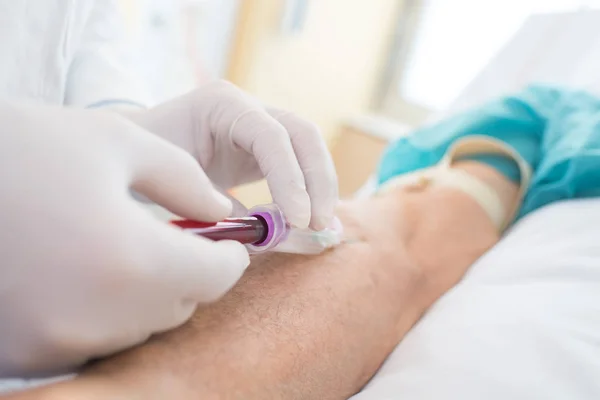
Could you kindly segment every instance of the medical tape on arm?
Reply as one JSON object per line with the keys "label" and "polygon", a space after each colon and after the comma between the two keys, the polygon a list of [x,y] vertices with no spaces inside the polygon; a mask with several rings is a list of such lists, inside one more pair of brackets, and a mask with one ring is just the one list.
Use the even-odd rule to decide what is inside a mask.
{"label": "medical tape on arm", "polygon": [[[523,198],[531,180],[531,168],[523,158],[510,146],[503,142],[493,138],[481,135],[476,135],[464,138],[454,143],[440,162],[435,166],[399,176],[387,182],[380,188],[379,193],[387,191],[392,187],[403,186],[424,186],[431,185],[451,187],[460,190],[475,200],[487,214],[499,232],[503,232],[514,220],[519,210]],[[509,158],[517,164],[520,172],[520,184],[516,200],[509,209],[505,210],[498,194],[494,189],[478,178],[462,170],[452,168],[453,163],[469,156],[486,154],[491,155],[499,155]]]}

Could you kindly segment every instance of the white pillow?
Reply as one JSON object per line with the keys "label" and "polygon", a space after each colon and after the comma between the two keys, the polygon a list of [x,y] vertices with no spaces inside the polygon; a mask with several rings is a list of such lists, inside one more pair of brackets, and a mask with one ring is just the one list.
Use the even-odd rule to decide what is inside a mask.
{"label": "white pillow", "polygon": [[499,244],[474,265],[462,282],[440,299],[399,345],[367,387],[352,400],[419,399],[501,400],[532,399],[600,399],[600,199],[574,200],[551,205],[531,214],[518,223]]}

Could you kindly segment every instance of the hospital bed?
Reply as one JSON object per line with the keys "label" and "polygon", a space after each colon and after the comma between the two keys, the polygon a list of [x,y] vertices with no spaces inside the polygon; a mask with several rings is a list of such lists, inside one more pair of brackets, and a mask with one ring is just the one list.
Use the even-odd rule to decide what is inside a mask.
{"label": "hospital bed", "polygon": [[473,266],[461,283],[442,297],[404,339],[365,389],[351,400],[420,399],[502,400],[535,399],[599,399],[600,392],[600,199],[562,202],[543,208],[520,221],[500,243]]}
{"label": "hospital bed", "polygon": [[[540,209],[518,222],[500,243],[474,265],[460,283],[439,300],[397,347],[365,389],[351,400],[422,399],[501,400],[536,399],[600,399],[600,199],[566,201]],[[583,88],[600,93],[600,12],[533,16],[497,56],[465,90],[448,112],[453,112],[501,94],[516,90],[533,79]],[[0,382],[0,389],[17,389],[37,382],[13,380]],[[365,196],[374,189],[371,181],[361,192]],[[551,31],[552,43],[546,43]]]}
{"label": "hospital bed", "polygon": [[[573,200],[553,204],[530,214],[516,224],[499,244],[473,265],[463,280],[438,301],[397,347],[365,389],[351,400],[422,399],[501,400],[562,399],[600,399],[600,198],[584,200]],[[600,94],[600,11],[584,11],[574,13],[539,15],[531,17],[505,47],[471,83],[443,115],[451,114],[497,96],[517,91],[532,80],[583,89]],[[358,194],[364,196],[374,190],[373,179]]]}

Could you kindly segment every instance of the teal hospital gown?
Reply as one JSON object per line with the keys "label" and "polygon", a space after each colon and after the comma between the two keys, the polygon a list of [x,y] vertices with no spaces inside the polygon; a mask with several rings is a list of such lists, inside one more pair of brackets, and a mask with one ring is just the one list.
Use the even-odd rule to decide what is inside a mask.
{"label": "teal hospital gown", "polygon": [[[379,166],[377,177],[379,185],[398,175],[434,165],[440,160],[448,149],[457,139],[471,135],[486,135],[503,141],[513,147],[529,163],[533,172],[531,184],[525,197],[520,217],[552,202],[565,199],[600,196],[600,99],[586,92],[537,85],[528,87],[518,94],[500,98],[476,108],[417,130],[409,136],[398,140],[390,145],[385,152]],[[518,181],[519,173],[515,163],[499,156],[482,155],[475,158],[490,165],[512,180]]]}

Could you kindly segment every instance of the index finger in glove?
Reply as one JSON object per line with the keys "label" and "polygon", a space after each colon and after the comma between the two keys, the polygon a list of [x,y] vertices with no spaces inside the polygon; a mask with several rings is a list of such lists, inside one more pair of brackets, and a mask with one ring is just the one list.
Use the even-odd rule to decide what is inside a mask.
{"label": "index finger in glove", "polygon": [[318,230],[325,229],[331,222],[338,199],[338,186],[337,177],[333,161],[325,142],[317,126],[291,112],[270,108],[269,113],[284,126],[290,137],[293,148],[303,173],[311,204],[311,227]]}
{"label": "index finger in glove", "polygon": [[307,192],[303,174],[289,136],[285,128],[264,110],[252,107],[238,115],[230,127],[230,136],[234,143],[253,155],[268,183],[273,199],[281,208],[289,222],[293,225],[302,228],[308,226],[310,219],[310,198]]}

